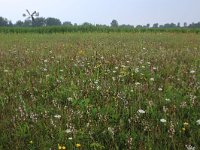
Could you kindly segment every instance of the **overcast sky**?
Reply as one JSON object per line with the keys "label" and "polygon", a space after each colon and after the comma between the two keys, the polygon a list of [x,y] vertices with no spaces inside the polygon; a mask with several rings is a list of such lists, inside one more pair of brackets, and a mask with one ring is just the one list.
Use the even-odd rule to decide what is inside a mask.
{"label": "overcast sky", "polygon": [[30,10],[32,12],[35,10],[39,12],[41,17],[54,17],[58,18],[62,21],[69,21],[80,24],[84,22],[89,22],[93,24],[105,24],[109,25],[112,19],[116,19],[120,24],[127,24],[136,25],[140,24],[144,25],[148,23],[152,24],[157,23],[161,24],[175,22],[173,23],[181,22],[182,25],[185,22],[191,23],[194,22],[200,22],[200,0],[0,0],[0,16],[4,17],[10,20],[14,23],[18,20],[25,20],[22,16],[26,9]]}

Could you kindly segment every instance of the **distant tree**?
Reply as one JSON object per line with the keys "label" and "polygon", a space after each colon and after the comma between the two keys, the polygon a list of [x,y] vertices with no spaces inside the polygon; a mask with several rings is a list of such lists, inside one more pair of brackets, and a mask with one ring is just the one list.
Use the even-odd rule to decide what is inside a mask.
{"label": "distant tree", "polygon": [[87,22],[85,22],[81,25],[84,26],[92,26],[92,24]]}
{"label": "distant tree", "polygon": [[165,25],[164,23],[164,28],[176,28],[176,24],[172,23],[166,23]]}
{"label": "distant tree", "polygon": [[153,28],[158,28],[159,24],[158,23],[154,23],[153,26]]}
{"label": "distant tree", "polygon": [[8,21],[8,26],[10,27],[14,26],[13,25],[12,21]]}
{"label": "distant tree", "polygon": [[69,21],[65,21],[64,23],[63,21],[63,26],[73,26],[71,22]]}
{"label": "distant tree", "polygon": [[24,27],[28,27],[32,26],[32,21],[30,20],[25,20],[23,24]]}
{"label": "distant tree", "polygon": [[116,20],[112,20],[111,25],[111,27],[118,27],[118,21]]}
{"label": "distant tree", "polygon": [[15,24],[15,26],[20,27],[22,27],[24,23],[22,22],[24,21],[18,20]]}
{"label": "distant tree", "polygon": [[129,25],[123,24],[118,27],[125,28],[134,28],[134,26],[133,25]]}
{"label": "distant tree", "polygon": [[32,25],[36,27],[39,27],[47,25],[46,24],[46,22],[45,18],[41,17],[37,18],[35,18],[34,21],[33,23],[32,21]]}
{"label": "distant tree", "polygon": [[61,21],[59,19],[55,18],[52,18],[50,17],[46,19],[46,26],[60,26],[61,25]]}
{"label": "distant tree", "polygon": [[150,28],[150,24],[147,24],[146,27],[149,28]]}
{"label": "distant tree", "polygon": [[184,27],[187,27],[187,23],[185,21],[184,23]]}
{"label": "distant tree", "polygon": [[8,20],[6,18],[0,17],[0,26],[8,26]]}
{"label": "distant tree", "polygon": [[136,28],[143,28],[143,26],[141,25],[137,25]]}
{"label": "distant tree", "polygon": [[180,22],[178,22],[177,25],[178,29],[180,26]]}

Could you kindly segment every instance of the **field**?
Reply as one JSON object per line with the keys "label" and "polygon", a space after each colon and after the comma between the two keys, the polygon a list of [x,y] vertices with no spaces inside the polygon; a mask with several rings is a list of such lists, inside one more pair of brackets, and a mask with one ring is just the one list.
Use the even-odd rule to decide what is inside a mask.
{"label": "field", "polygon": [[125,33],[126,32],[116,33],[60,33],[52,34],[26,33],[0,33],[0,149],[31,149],[65,149],[69,150],[76,149],[87,150],[91,149],[98,150],[102,149],[109,150],[120,150],[124,149],[135,150],[158,150],[162,149],[181,150],[191,148],[200,149],[200,34],[192,33],[161,32]]}

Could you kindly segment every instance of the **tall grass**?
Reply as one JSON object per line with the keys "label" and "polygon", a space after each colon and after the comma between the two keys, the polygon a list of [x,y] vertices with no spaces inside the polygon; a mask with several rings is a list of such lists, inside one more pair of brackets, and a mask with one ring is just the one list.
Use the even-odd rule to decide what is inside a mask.
{"label": "tall grass", "polygon": [[0,132],[0,149],[113,149],[147,150],[154,149],[184,149],[191,147],[200,148],[200,114],[199,110],[200,106],[200,50],[200,35],[192,33],[148,33],[78,33],[56,34],[0,34]]}
{"label": "tall grass", "polygon": [[81,32],[103,32],[107,33],[112,32],[171,32],[188,33],[200,33],[200,29],[196,28],[197,29],[193,28],[138,28],[112,27],[106,27],[86,26],[56,26],[54,27],[0,27],[0,33],[62,33]]}

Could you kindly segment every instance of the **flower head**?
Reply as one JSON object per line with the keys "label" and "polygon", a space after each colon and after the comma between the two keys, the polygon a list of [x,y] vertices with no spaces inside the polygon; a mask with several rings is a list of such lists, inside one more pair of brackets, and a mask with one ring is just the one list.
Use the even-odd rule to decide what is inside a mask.
{"label": "flower head", "polygon": [[77,143],[76,146],[78,148],[82,147],[81,146],[81,144]]}
{"label": "flower head", "polygon": [[196,121],[197,125],[200,125],[200,119]]}
{"label": "flower head", "polygon": [[141,109],[140,110],[139,108],[138,113],[143,114],[145,113],[145,111]]}
{"label": "flower head", "polygon": [[54,117],[60,119],[61,117],[61,115],[54,115]]}
{"label": "flower head", "polygon": [[165,123],[167,122],[166,119],[162,119],[164,118],[160,119],[160,122]]}

